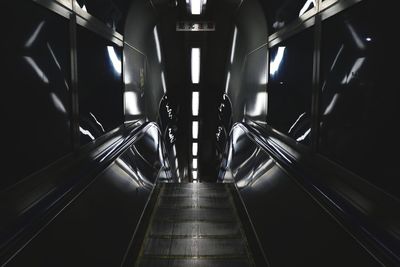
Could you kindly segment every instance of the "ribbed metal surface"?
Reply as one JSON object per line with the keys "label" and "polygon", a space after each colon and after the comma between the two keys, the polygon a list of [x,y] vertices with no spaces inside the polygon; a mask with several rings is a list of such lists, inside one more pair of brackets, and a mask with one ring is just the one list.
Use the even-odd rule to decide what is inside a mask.
{"label": "ribbed metal surface", "polygon": [[255,266],[237,213],[227,184],[198,184],[163,184],[147,230],[136,265],[141,267],[158,266],[231,266]]}

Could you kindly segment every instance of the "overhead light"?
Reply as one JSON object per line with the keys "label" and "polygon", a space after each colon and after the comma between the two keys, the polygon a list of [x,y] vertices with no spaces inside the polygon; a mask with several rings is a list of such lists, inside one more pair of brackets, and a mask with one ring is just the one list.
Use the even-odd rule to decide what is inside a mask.
{"label": "overhead light", "polygon": [[200,81],[200,48],[192,48],[191,53],[191,71],[192,83],[194,84],[198,84]]}
{"label": "overhead light", "polygon": [[197,170],[198,166],[198,159],[197,158],[193,158],[192,167],[194,170]]}
{"label": "overhead light", "polygon": [[195,180],[199,179],[198,178],[198,171],[192,171],[192,178]]}
{"label": "overhead light", "polygon": [[161,64],[162,57],[161,59],[161,50],[160,45],[158,32],[157,30],[157,26],[155,26],[153,31],[156,47],[158,59]]}
{"label": "overhead light", "polygon": [[193,156],[197,156],[198,154],[198,143],[196,142],[192,144],[192,154]]}
{"label": "overhead light", "polygon": [[192,124],[192,138],[194,139],[198,139],[199,131],[199,122],[197,121],[193,121]]}
{"label": "overhead light", "polygon": [[190,0],[190,10],[192,15],[200,15],[202,11],[203,0]]}
{"label": "overhead light", "polygon": [[192,115],[194,116],[198,116],[199,114],[199,92],[193,92],[192,95]]}
{"label": "overhead light", "polygon": [[233,62],[235,51],[237,36],[237,27],[235,27],[234,32],[232,46],[231,52],[231,56],[230,60],[232,64]]}

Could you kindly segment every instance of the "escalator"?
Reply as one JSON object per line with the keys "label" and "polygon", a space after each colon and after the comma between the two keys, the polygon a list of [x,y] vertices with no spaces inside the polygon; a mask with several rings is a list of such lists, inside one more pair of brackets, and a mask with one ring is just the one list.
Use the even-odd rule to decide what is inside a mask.
{"label": "escalator", "polygon": [[232,184],[215,183],[211,184],[203,183],[185,183],[173,184],[160,184],[156,186],[157,196],[149,218],[147,222],[143,222],[146,226],[143,241],[140,245],[136,255],[131,256],[135,264],[130,266],[226,266],[264,266],[259,264],[260,260],[254,256],[259,255],[256,250],[252,249],[249,241],[254,240],[253,236],[245,230],[235,202],[236,190]]}

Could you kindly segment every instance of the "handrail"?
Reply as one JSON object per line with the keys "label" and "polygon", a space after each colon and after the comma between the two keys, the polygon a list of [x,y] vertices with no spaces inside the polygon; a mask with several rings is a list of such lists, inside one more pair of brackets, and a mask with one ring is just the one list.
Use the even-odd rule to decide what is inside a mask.
{"label": "handrail", "polygon": [[16,252],[22,244],[30,240],[35,234],[40,229],[49,221],[55,218],[59,212],[73,199],[83,191],[91,184],[98,174],[108,166],[151,127],[158,127],[156,123],[152,122],[141,122],[130,125],[121,127],[115,132],[98,143],[96,142],[88,146],[83,147],[76,154],[72,154],[39,173],[29,177],[22,182],[0,193],[0,215],[2,218],[1,224],[0,249],[0,263],[5,261]]}
{"label": "handrail", "polygon": [[[400,218],[400,201],[383,191],[339,166],[320,156],[295,147],[273,133],[263,128],[237,122],[231,129],[231,133],[236,128],[242,129],[252,141],[277,161],[279,165],[289,172],[294,179],[322,205],[326,208],[355,239],[374,256],[386,266],[400,266],[400,244],[399,231],[400,227],[395,217]],[[366,206],[374,207],[367,211]]]}

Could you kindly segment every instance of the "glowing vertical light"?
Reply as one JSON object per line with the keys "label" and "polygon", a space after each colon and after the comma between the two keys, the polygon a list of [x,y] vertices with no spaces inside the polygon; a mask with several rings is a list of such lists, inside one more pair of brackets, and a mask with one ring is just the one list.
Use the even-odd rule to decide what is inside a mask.
{"label": "glowing vertical light", "polygon": [[235,53],[236,44],[237,38],[237,27],[235,27],[234,32],[232,46],[231,51],[231,55],[230,62],[233,63],[233,61]]}
{"label": "glowing vertical light", "polygon": [[191,73],[192,83],[194,84],[198,84],[200,81],[200,48],[192,48],[191,53]]}
{"label": "glowing vertical light", "polygon": [[192,138],[194,139],[198,139],[199,131],[199,122],[197,121],[193,121],[192,124]]}
{"label": "glowing vertical light", "polygon": [[192,115],[194,116],[198,116],[199,114],[199,92],[193,92],[192,95]]}
{"label": "glowing vertical light", "polygon": [[162,57],[161,59],[161,50],[160,46],[159,37],[157,29],[157,27],[155,26],[153,31],[156,47],[158,59],[161,64]]}

